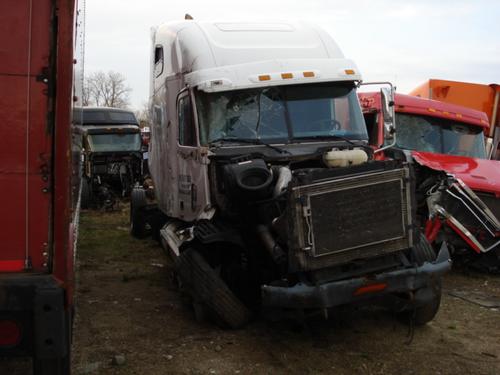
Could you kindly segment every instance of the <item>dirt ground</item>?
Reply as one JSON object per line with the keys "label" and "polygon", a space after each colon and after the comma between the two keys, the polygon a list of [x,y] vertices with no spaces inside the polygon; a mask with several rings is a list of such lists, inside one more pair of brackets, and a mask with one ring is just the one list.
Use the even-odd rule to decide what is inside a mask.
{"label": "dirt ground", "polygon": [[[500,278],[476,274],[471,275],[455,272],[445,278],[442,305],[436,319],[426,326],[415,329],[413,339],[409,342],[408,327],[385,310],[374,308],[345,308],[329,321],[312,321],[300,326],[285,322],[270,323],[258,318],[243,329],[234,331],[222,330],[208,323],[196,323],[191,310],[183,304],[171,278],[172,267],[167,257],[155,241],[132,239],[128,233],[128,209],[124,207],[120,212],[107,213],[88,211],[82,213],[78,253],[77,313],[74,333],[73,366],[75,374],[163,375],[168,374],[485,374],[500,374],[500,309],[484,307],[449,294],[458,291],[478,292],[500,299]],[[0,374],[15,374],[1,370],[6,361],[0,361]]]}

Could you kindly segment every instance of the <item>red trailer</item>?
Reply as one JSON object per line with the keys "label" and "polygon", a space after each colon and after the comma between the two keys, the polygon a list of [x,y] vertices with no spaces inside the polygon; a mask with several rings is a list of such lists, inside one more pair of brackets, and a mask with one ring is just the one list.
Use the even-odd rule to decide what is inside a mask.
{"label": "red trailer", "polygon": [[33,357],[34,374],[69,374],[69,362],[73,297],[73,266],[78,214],[79,178],[79,142],[73,138],[73,106],[80,99],[82,51],[81,30],[76,27],[79,12],[75,0],[1,0],[0,8],[0,210],[0,356],[28,355]]}

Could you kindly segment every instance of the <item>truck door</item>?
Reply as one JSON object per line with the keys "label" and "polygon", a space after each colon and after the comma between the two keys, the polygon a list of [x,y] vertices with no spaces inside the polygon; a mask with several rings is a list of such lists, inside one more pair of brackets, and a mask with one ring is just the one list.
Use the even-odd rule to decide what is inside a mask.
{"label": "truck door", "polygon": [[49,248],[51,244],[50,223],[52,196],[51,189],[53,113],[55,40],[54,18],[55,8],[55,0],[1,0],[0,5],[0,130],[1,137],[0,154],[0,273],[27,270],[43,271],[47,269]]}
{"label": "truck door", "polygon": [[178,185],[177,211],[180,217],[187,221],[199,219],[204,209],[208,205],[207,186],[207,166],[206,157],[203,153],[202,147],[200,147],[192,97],[187,89],[179,94],[177,101],[178,131],[178,149],[177,153],[178,159],[177,179]]}

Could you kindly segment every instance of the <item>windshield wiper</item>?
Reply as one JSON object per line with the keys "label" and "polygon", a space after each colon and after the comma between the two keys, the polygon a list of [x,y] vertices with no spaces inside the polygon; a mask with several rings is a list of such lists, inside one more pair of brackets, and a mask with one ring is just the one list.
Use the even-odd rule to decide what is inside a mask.
{"label": "windshield wiper", "polygon": [[293,140],[329,140],[327,139],[339,140],[344,141],[354,146],[358,145],[351,140],[342,136],[336,135],[310,135],[312,136],[307,136],[293,137]]}
{"label": "windshield wiper", "polygon": [[280,153],[286,153],[291,155],[291,152],[285,149],[263,142],[259,139],[237,138],[228,138],[220,137],[222,138],[217,138],[211,141],[209,145],[213,145],[218,148],[222,146],[223,144],[228,143],[241,143],[257,145],[262,145],[274,150]]}

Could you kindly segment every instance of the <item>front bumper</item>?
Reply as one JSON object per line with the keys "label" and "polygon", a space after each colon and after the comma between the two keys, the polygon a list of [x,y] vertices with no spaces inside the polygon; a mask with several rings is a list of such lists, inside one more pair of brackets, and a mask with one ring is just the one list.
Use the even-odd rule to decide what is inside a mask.
{"label": "front bumper", "polygon": [[[416,292],[414,301],[417,305],[425,303],[433,298],[433,293],[417,292],[426,288],[430,290],[439,283],[439,278],[451,269],[450,254],[445,244],[441,249],[436,260],[432,263],[426,262],[421,266],[377,274],[369,277],[363,277],[326,283],[316,286],[312,286],[299,283],[291,287],[284,287],[265,285],[261,287],[262,300],[264,307],[295,309],[323,309],[355,302],[372,297],[393,293],[401,293]],[[384,289],[368,293],[358,294],[359,289],[372,285],[381,285],[385,284]]]}

